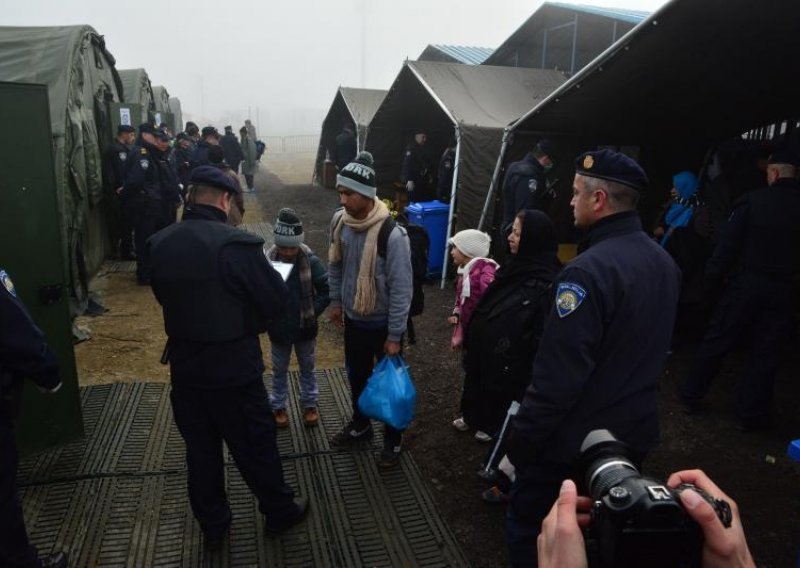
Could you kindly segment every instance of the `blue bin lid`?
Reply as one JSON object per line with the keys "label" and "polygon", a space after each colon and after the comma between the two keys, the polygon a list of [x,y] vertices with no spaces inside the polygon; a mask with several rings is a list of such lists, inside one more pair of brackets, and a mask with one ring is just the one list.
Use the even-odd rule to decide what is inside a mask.
{"label": "blue bin lid", "polygon": [[438,201],[431,201],[427,202],[415,202],[406,207],[406,212],[414,214],[437,212],[448,212],[450,207],[449,204]]}
{"label": "blue bin lid", "polygon": [[797,439],[790,442],[787,452],[788,456],[795,461],[800,461],[800,439]]}

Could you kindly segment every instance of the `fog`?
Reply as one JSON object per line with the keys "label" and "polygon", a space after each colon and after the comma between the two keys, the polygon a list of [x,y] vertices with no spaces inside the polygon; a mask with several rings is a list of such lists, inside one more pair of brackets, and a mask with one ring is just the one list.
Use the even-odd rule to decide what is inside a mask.
{"label": "fog", "polygon": [[[90,24],[106,38],[107,47],[117,60],[117,69],[146,68],[153,85],[162,85],[182,102],[183,114],[201,124],[240,124],[248,116],[259,128],[259,135],[316,134],[338,86],[388,89],[406,58],[416,59],[428,44],[464,45],[495,48],[512,33],[543,3],[538,1],[512,0],[333,0],[261,0],[173,0],[113,3],[103,0],[24,0],[5,7],[2,25],[35,26]],[[577,3],[653,11],[663,4],[665,0],[582,0]]]}

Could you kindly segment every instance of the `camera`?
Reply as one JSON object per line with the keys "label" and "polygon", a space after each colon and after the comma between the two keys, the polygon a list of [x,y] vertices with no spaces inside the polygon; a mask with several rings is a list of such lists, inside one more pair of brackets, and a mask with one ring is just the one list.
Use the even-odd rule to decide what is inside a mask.
{"label": "camera", "polygon": [[585,530],[585,538],[587,555],[590,567],[618,567],[679,568],[700,567],[702,563],[703,534],[699,526],[690,518],[681,505],[680,492],[691,487],[714,508],[724,527],[730,527],[732,516],[730,505],[689,484],[683,484],[674,489],[667,487],[664,482],[642,476],[635,465],[627,446],[607,430],[594,430],[587,435],[581,447],[580,464],[584,495],[587,491],[594,502],[591,512],[591,523]]}

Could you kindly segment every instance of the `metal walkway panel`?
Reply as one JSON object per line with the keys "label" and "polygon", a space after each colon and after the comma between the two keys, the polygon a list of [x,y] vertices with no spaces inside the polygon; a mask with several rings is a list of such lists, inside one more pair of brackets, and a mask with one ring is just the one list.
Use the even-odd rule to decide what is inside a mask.
{"label": "metal walkway panel", "polygon": [[333,451],[327,441],[349,415],[350,397],[344,372],[340,369],[318,370],[320,425],[314,429],[303,427],[297,372],[290,375],[290,428],[277,431],[286,481],[312,503],[308,519],[277,539],[263,536],[263,520],[256,501],[230,458],[226,466],[227,492],[234,518],[230,534],[220,551],[204,550],[201,530],[192,515],[187,496],[184,445],[172,418],[168,385],[157,383],[110,384],[81,389],[87,437],[52,451],[22,460],[19,478],[27,526],[33,543],[42,551],[61,549],[69,551],[73,566],[123,567],[244,566],[464,566],[469,565],[451,533],[440,517],[411,455],[405,452],[397,469],[379,471],[375,458],[381,444],[379,435],[351,451]]}

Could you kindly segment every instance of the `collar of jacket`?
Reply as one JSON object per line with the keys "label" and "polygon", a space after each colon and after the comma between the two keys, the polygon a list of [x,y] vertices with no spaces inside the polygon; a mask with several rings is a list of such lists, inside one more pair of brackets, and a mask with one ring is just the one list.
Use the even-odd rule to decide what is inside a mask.
{"label": "collar of jacket", "polygon": [[794,178],[779,178],[769,187],[784,187],[792,189],[800,189],[800,181]]}
{"label": "collar of jacket", "polygon": [[223,223],[227,222],[227,216],[224,211],[212,205],[200,204],[191,204],[186,206],[182,218],[183,221],[195,220],[218,221]]}
{"label": "collar of jacket", "polygon": [[595,245],[599,242],[611,237],[642,231],[642,227],[641,220],[637,211],[633,210],[613,214],[599,220],[591,226],[579,245],[578,252],[582,252],[590,247]]}

